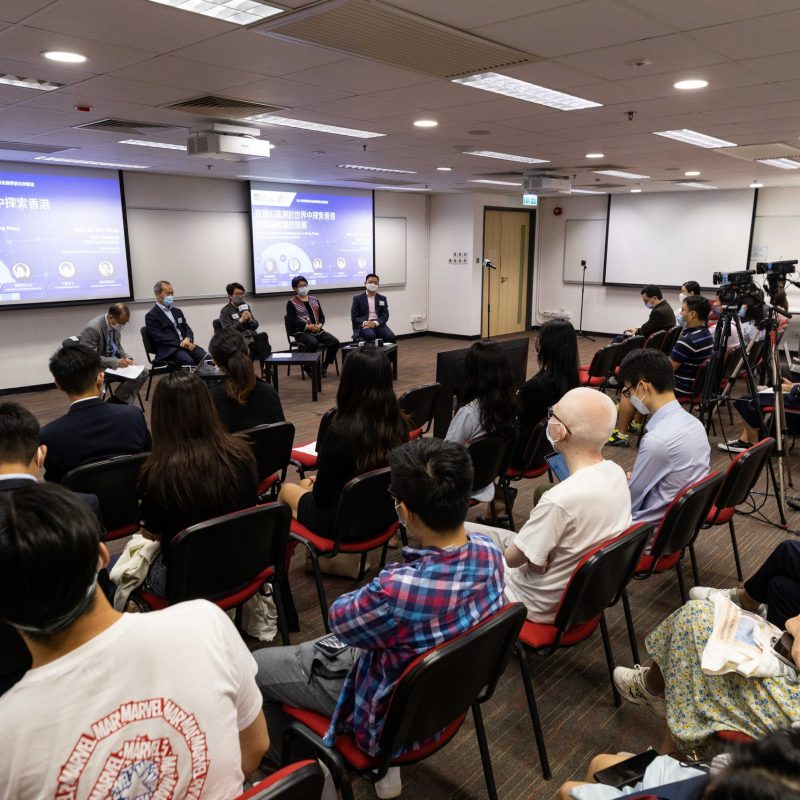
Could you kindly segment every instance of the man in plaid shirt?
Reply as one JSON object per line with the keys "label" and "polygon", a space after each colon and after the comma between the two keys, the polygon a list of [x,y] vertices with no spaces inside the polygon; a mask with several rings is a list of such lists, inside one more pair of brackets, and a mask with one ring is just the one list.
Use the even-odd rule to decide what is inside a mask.
{"label": "man in plaid shirt", "polygon": [[[257,679],[264,695],[271,742],[280,743],[282,723],[280,707],[283,702],[333,716],[325,741],[331,745],[337,733],[352,732],[359,747],[372,756],[378,753],[385,712],[397,680],[408,663],[426,651],[462,633],[500,608],[503,602],[503,560],[500,551],[487,536],[467,533],[464,526],[472,485],[473,469],[464,446],[432,438],[415,440],[394,450],[389,457],[393,494],[399,520],[422,546],[403,550],[404,562],[388,564],[367,586],[338,598],[329,611],[330,629],[347,647],[333,658],[321,653],[313,641],[294,647],[266,648],[254,653],[259,666]],[[399,778],[390,775],[376,786],[380,796],[389,797],[399,793]],[[395,793],[381,793],[381,783],[394,780]]]}

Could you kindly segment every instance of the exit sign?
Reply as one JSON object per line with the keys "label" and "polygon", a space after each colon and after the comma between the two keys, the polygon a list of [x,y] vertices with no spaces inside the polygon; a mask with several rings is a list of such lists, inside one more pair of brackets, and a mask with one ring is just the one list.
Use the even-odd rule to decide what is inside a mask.
{"label": "exit sign", "polygon": [[523,195],[522,201],[524,206],[534,207],[538,207],[538,196],[535,194],[531,194],[527,193]]}

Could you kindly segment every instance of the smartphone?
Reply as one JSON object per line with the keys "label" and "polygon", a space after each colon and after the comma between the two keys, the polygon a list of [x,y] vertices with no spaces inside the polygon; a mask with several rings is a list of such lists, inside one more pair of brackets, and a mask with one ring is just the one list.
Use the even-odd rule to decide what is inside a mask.
{"label": "smartphone", "polygon": [[797,672],[798,668],[792,657],[792,648],[794,643],[794,639],[792,635],[785,631],[780,639],[774,639],[772,646],[772,650],[778,659]]}
{"label": "smartphone", "polygon": [[599,783],[619,789],[634,785],[642,779],[647,768],[659,754],[656,750],[651,749],[620,762],[606,769],[594,773],[593,778]]}
{"label": "smartphone", "polygon": [[332,658],[338,655],[348,649],[349,645],[343,642],[335,634],[331,634],[314,643],[314,647],[320,652],[328,657]]}
{"label": "smartphone", "polygon": [[570,473],[565,460],[563,454],[557,452],[545,456],[545,459],[551,471],[559,481],[564,481],[569,477]]}

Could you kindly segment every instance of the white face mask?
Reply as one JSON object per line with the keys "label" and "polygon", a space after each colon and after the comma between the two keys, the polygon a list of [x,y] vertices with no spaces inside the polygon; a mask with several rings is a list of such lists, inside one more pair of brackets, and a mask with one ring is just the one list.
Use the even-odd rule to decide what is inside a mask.
{"label": "white face mask", "polygon": [[298,295],[302,296],[303,297],[307,296],[309,293],[309,289],[308,285],[303,287],[298,287],[297,291]]}
{"label": "white face mask", "polygon": [[649,408],[645,404],[639,397],[637,397],[634,389],[634,393],[631,394],[630,399],[631,403],[635,410],[644,416],[647,416],[651,413]]}
{"label": "white face mask", "polygon": [[377,292],[379,285],[375,283],[366,283],[366,290],[370,292]]}
{"label": "white face mask", "polygon": [[556,444],[563,439],[556,439],[552,436],[550,428],[550,420],[548,422],[545,429],[545,433],[546,437],[551,445],[557,450]]}
{"label": "white face mask", "polygon": [[679,293],[679,305],[683,303],[684,301],[688,296],[687,294],[683,293]]}

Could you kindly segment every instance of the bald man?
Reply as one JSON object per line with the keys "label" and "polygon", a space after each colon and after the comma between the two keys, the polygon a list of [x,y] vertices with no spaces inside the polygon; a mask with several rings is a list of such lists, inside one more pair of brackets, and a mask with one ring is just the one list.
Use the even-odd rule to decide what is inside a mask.
{"label": "bald man", "polygon": [[[552,409],[547,426],[547,435],[556,450],[563,455],[570,473],[568,478],[544,493],[519,533],[489,529],[505,552],[505,597],[512,602],[522,602],[526,606],[528,619],[534,622],[552,624],[563,592],[576,566],[587,551],[600,542],[624,531],[631,523],[631,500],[626,476],[620,465],[602,458],[601,449],[615,426],[616,406],[604,393],[585,387],[570,390]],[[467,529],[487,532],[487,528],[469,523]]]}

